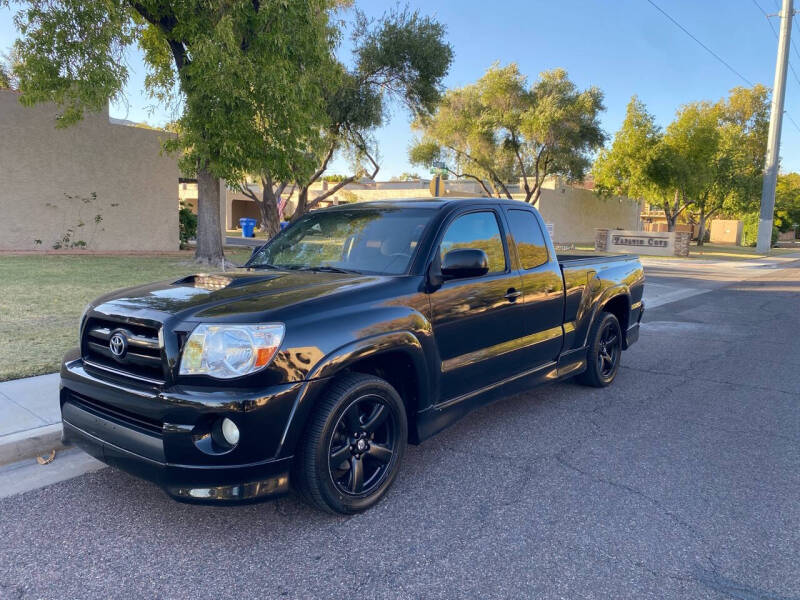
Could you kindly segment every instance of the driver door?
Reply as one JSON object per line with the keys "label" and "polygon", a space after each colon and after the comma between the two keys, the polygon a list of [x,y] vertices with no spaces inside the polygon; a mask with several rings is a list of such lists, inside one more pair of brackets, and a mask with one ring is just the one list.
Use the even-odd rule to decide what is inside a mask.
{"label": "driver door", "polygon": [[453,400],[483,387],[507,378],[522,370],[515,347],[515,341],[523,335],[523,312],[522,283],[519,273],[512,271],[508,253],[508,246],[499,214],[492,208],[479,208],[456,214],[445,228],[439,240],[438,251],[442,258],[448,251],[459,248],[477,248],[483,250],[489,258],[489,270],[485,275],[445,281],[440,288],[430,295],[433,329],[441,363],[440,401]]}

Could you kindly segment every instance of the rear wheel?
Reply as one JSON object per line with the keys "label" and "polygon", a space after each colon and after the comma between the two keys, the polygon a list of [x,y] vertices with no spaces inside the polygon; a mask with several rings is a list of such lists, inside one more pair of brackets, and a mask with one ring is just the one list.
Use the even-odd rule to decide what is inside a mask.
{"label": "rear wheel", "polygon": [[312,416],[296,457],[293,481],[298,490],[310,503],[323,510],[345,514],[363,511],[379,501],[394,481],[407,444],[407,422],[403,401],[391,385],[378,377],[350,372],[340,377],[332,384]]}
{"label": "rear wheel", "polygon": [[595,387],[605,387],[612,383],[618,372],[622,350],[622,334],[619,322],[615,315],[603,311],[597,318],[591,329],[589,337],[589,345],[587,349],[587,366],[586,371],[577,377],[578,381],[583,384]]}

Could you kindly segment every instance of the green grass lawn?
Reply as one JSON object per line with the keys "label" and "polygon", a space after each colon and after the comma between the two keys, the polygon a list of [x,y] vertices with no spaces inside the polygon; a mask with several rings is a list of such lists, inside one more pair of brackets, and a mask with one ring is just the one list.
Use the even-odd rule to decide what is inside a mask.
{"label": "green grass lawn", "polygon": [[[707,243],[702,246],[698,246],[693,242],[690,248],[690,257],[723,260],[751,260],[755,258],[762,258],[767,256],[757,252],[756,247],[746,247]],[[772,248],[769,255],[775,257],[798,252],[798,248]]]}
{"label": "green grass lawn", "polygon": [[[207,269],[194,265],[188,252],[183,256],[105,256],[83,255],[36,255],[0,256],[0,381],[54,372],[58,370],[63,353],[78,343],[78,320],[85,305],[96,297],[116,289],[189,274]],[[241,265],[249,256],[249,250],[227,250],[226,255],[229,260]]]}

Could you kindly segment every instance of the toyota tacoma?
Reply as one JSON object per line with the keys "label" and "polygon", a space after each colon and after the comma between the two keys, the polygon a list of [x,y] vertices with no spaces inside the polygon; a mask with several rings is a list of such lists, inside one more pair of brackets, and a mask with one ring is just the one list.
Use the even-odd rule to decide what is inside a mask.
{"label": "toyota tacoma", "polygon": [[62,365],[60,398],[64,439],[107,463],[156,483],[177,500],[224,503],[258,500],[286,493],[291,486],[313,505],[330,512],[355,513],[377,503],[397,477],[407,443],[418,444],[489,401],[541,384],[571,378],[598,388],[611,384],[617,374],[622,352],[637,340],[643,312],[643,270],[637,256],[558,256],[538,211],[523,202],[483,198],[436,199],[349,204],[308,213],[254,252],[242,269],[198,275],[113,292],[89,304],[80,320],[80,346],[67,354]]}

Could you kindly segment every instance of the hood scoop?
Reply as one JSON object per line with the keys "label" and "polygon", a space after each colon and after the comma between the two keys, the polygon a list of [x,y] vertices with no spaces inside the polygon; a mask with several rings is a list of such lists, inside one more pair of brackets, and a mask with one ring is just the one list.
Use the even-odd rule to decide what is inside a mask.
{"label": "hood scoop", "polygon": [[272,280],[282,276],[275,274],[253,275],[232,277],[220,274],[210,274],[198,273],[200,274],[191,275],[175,281],[172,285],[179,285],[190,286],[211,291],[216,291],[228,288],[239,287]]}

